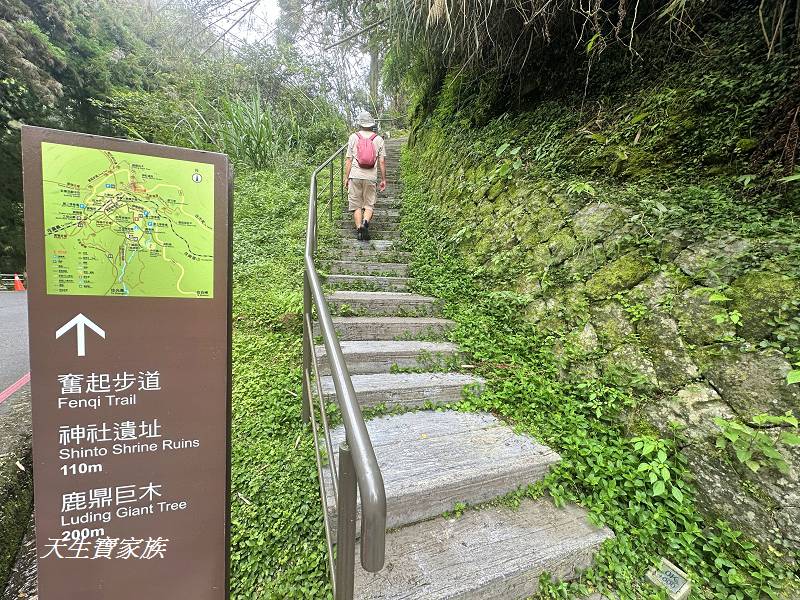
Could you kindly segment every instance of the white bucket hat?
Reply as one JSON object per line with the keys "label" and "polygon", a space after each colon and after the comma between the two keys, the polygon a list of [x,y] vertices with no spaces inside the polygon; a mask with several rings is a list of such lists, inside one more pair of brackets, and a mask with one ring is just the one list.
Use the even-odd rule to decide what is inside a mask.
{"label": "white bucket hat", "polygon": [[356,124],[364,128],[370,128],[375,126],[375,122],[371,114],[367,111],[362,111],[358,116],[356,120]]}

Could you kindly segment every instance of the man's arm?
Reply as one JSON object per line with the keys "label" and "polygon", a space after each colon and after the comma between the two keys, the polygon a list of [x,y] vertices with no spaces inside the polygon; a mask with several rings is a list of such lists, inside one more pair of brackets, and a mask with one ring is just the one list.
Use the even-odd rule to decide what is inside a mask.
{"label": "man's arm", "polygon": [[380,166],[381,176],[380,191],[385,191],[387,183],[386,179],[386,175],[385,156],[382,155],[380,158]]}
{"label": "man's arm", "polygon": [[347,157],[345,161],[345,181],[344,183],[345,187],[349,187],[349,178],[352,165],[352,159],[351,157]]}

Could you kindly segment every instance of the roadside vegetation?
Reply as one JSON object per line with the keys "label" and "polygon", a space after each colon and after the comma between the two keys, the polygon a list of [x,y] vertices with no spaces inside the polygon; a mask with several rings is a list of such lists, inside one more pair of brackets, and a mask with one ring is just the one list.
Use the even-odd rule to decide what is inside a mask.
{"label": "roadside vegetation", "polygon": [[[325,159],[348,133],[342,104],[336,104],[329,77],[337,55],[326,62],[301,56],[288,29],[281,28],[280,45],[269,39],[246,58],[213,45],[217,34],[207,29],[187,35],[214,3],[172,2],[173,10],[148,12],[134,3],[34,1],[16,0],[0,9],[0,34],[13,43],[0,47],[0,180],[0,270],[24,270],[18,128],[23,123],[63,128],[228,153],[234,165],[234,252],[231,593],[233,600],[330,597],[326,547],[312,441],[300,415],[302,278],[309,179],[313,166]],[[325,218],[320,221],[320,247],[324,248],[334,234]],[[28,516],[22,515],[7,548],[12,555]]]}
{"label": "roadside vegetation", "polygon": [[[777,123],[792,95],[799,63],[792,51],[766,60],[756,12],[734,10],[703,21],[699,43],[675,49],[666,30],[637,46],[645,59],[621,68],[612,49],[590,69],[566,80],[564,88],[514,103],[468,68],[444,70],[438,86],[418,89],[411,146],[404,155],[404,228],[412,251],[416,291],[444,298],[447,315],[459,324],[452,338],[471,354],[469,370],[488,379],[487,392],[459,403],[458,409],[491,411],[552,447],[563,458],[543,483],[506,499],[510,503],[548,493],[557,503],[575,502],[589,509],[594,520],[615,530],[594,567],[576,583],[544,585],[542,598],[578,598],[595,591],[622,598],[660,598],[643,575],[662,556],[692,575],[695,598],[791,598],[798,593],[797,542],[791,521],[766,535],[766,524],[793,493],[796,469],[798,406],[790,364],[798,362],[796,294],[800,263],[794,147]],[[742,363],[749,360],[781,361],[772,395],[789,397],[789,413],[738,405],[723,418],[704,415],[695,421],[666,409],[677,394],[709,380],[720,381],[716,365],[724,364],[731,377],[748,378]],[[741,503],[726,511],[724,498],[702,478],[715,471]],[[757,539],[728,517],[738,518],[752,506],[758,507]],[[705,245],[719,244],[720,252],[706,254],[695,272],[683,259]],[[688,311],[686,298],[699,297],[703,313]],[[734,395],[720,384],[720,406]],[[746,391],[759,389],[753,377],[741,384]],[[538,63],[545,74],[558,63]]]}
{"label": "roadside vegetation", "polygon": [[[262,598],[326,598],[330,593],[327,572],[327,555],[312,438],[300,417],[302,335],[302,274],[309,170],[287,168],[263,172],[244,172],[237,179],[234,230],[234,290],[232,482],[232,599],[239,600]],[[320,221],[323,242],[334,235],[326,218]]]}
{"label": "roadside vegetation", "polygon": [[645,423],[631,425],[623,416],[639,402],[648,400],[612,378],[563,377],[566,365],[553,350],[562,341],[558,335],[537,327],[524,317],[532,298],[476,272],[441,227],[445,215],[432,216],[428,178],[415,151],[405,157],[404,229],[409,237],[408,247],[413,250],[416,291],[445,299],[445,315],[459,323],[451,338],[470,354],[471,371],[487,379],[486,392],[454,406],[460,410],[492,412],[556,450],[562,459],[541,484],[506,497],[505,502],[516,505],[525,497],[537,498],[548,493],[556,503],[574,502],[588,508],[595,523],[609,526],[617,537],[604,545],[595,566],[573,584],[544,584],[541,598],[579,598],[596,591],[623,598],[661,598],[658,592],[644,582],[644,574],[660,556],[665,555],[689,572],[696,583],[695,598],[789,598],[798,576],[783,562],[787,557],[776,549],[762,549],[723,521],[705,520],[695,506],[692,477],[674,439],[664,438]]}
{"label": "roadside vegetation", "polygon": [[[557,503],[577,502],[617,535],[601,551],[596,566],[571,585],[543,581],[541,598],[579,598],[597,590],[613,598],[664,598],[642,581],[646,570],[664,555],[693,576],[696,598],[731,600],[797,597],[800,560],[793,497],[799,483],[798,386],[800,382],[800,190],[799,6],[778,0],[452,1],[367,3],[326,0],[312,6],[283,1],[278,25],[243,41],[210,26],[231,2],[224,1],[11,0],[0,5],[0,171],[0,270],[24,270],[19,141],[20,124],[43,125],[228,153],[235,165],[233,350],[232,599],[330,598],[325,540],[312,440],[300,417],[303,250],[310,170],[342,143],[355,109],[383,107],[409,125],[410,145],[404,156],[403,227],[412,256],[415,291],[444,299],[446,316],[458,322],[452,337],[470,357],[465,369],[487,379],[485,394],[465,397],[457,409],[490,411],[559,451],[562,459],[543,483],[503,499],[510,504],[547,494]],[[717,415],[699,443],[677,413],[647,413],[654,406],[669,406],[677,393],[715,377],[753,392]],[[740,492],[731,514],[705,492],[697,473],[717,472]],[[335,242],[334,229],[321,218],[321,250]],[[743,529],[761,523],[776,524],[758,540]],[[371,23],[375,26],[341,47],[329,45]],[[368,73],[353,72],[353,54],[364,51]],[[759,404],[777,397],[781,411]],[[760,377],[764,360],[775,371]]]}

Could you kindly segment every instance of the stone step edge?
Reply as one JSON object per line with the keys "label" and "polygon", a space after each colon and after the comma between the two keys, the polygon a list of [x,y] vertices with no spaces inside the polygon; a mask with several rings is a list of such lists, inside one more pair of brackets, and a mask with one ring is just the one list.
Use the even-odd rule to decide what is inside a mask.
{"label": "stone step edge", "polygon": [[569,581],[591,566],[594,556],[603,542],[613,537],[611,530],[590,526],[585,510],[571,504],[559,510],[546,497],[537,501],[524,500],[517,509],[506,507],[488,507],[478,510],[468,510],[459,517],[434,519],[399,529],[387,535],[386,566],[377,573],[368,573],[356,565],[355,598],[361,600],[373,599],[422,598],[429,600],[444,600],[457,597],[461,600],[495,600],[530,597],[539,592],[539,575],[548,571],[556,580]]}
{"label": "stone step edge", "polygon": [[[392,368],[440,370],[462,360],[462,356],[456,345],[449,342],[407,341],[380,340],[376,341],[360,341],[346,340],[339,343],[350,374],[355,375],[382,373],[390,373]],[[321,375],[330,375],[330,367],[327,357],[327,351],[324,345],[316,345],[314,349]]]}
{"label": "stone step edge", "polygon": [[[434,518],[452,510],[457,503],[475,507],[488,503],[543,479],[560,458],[558,454],[529,436],[515,433],[512,428],[489,413],[422,410],[375,418],[366,422],[385,482],[387,495],[387,529],[394,529]],[[344,439],[344,428],[340,425],[330,433],[334,450]],[[439,456],[449,457],[451,461],[432,471],[426,465],[435,465],[436,459],[429,454],[438,451]],[[336,520],[336,499],[331,492],[326,499],[327,510]],[[326,487],[331,490],[331,469],[326,467],[323,473],[327,478]],[[334,456],[334,468],[338,464]]]}
{"label": "stone step edge", "polygon": [[[387,373],[350,375],[359,404],[363,407],[385,406],[390,409],[420,407],[430,404],[437,405],[453,404],[462,400],[465,392],[469,388],[475,394],[480,394],[486,382],[482,378],[468,374],[449,372],[412,372],[410,373]],[[325,402],[336,402],[336,394],[331,376],[321,376],[320,384]]]}

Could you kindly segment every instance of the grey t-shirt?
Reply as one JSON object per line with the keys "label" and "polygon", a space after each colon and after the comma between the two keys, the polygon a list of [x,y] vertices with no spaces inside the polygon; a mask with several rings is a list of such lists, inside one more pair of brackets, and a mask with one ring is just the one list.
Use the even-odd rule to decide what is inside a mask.
{"label": "grey t-shirt", "polygon": [[357,153],[357,149],[358,137],[368,138],[372,133],[364,131],[360,131],[350,135],[348,142],[346,157],[352,159],[352,164],[349,179],[362,179],[377,182],[379,159],[385,156],[385,147],[383,138],[377,135],[372,141],[376,151],[376,160],[375,165],[371,168],[363,168],[359,165],[356,157]]}

